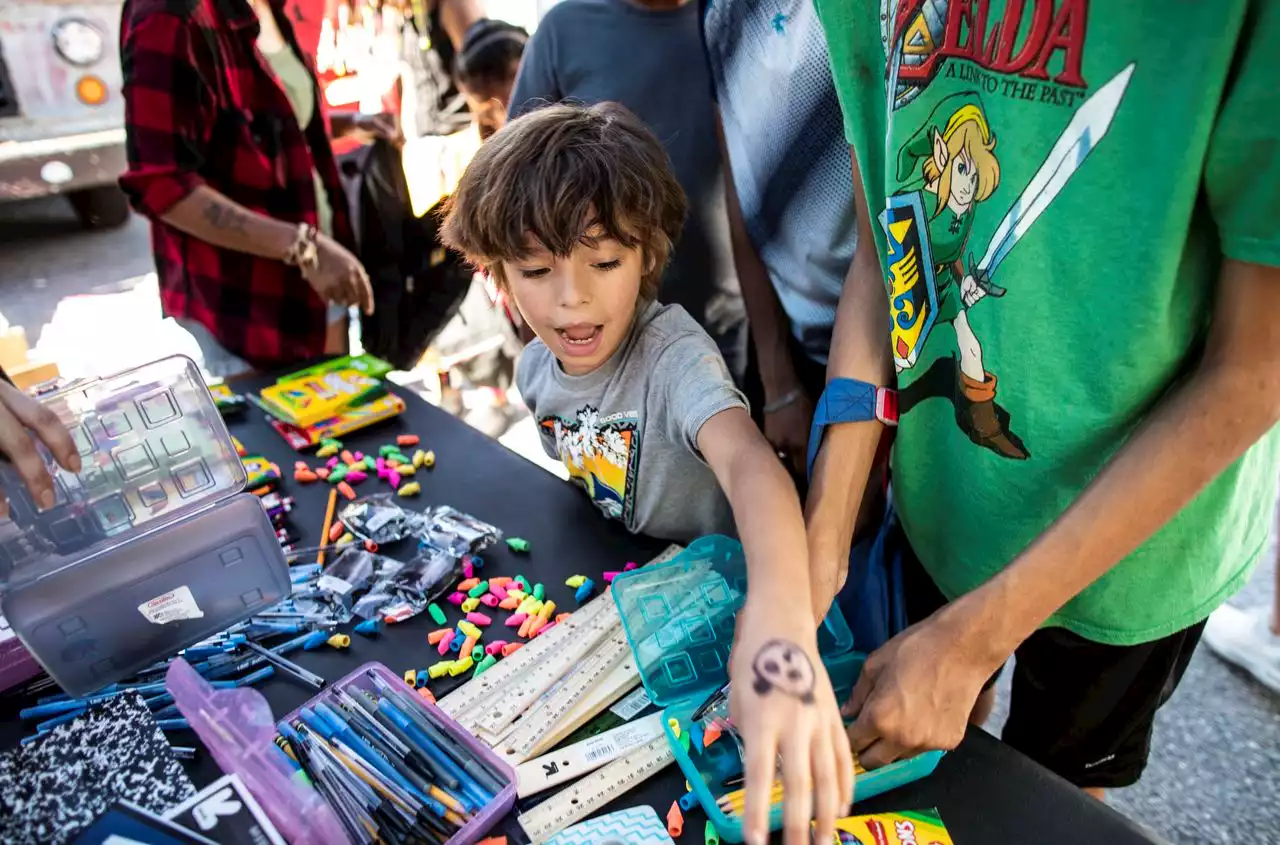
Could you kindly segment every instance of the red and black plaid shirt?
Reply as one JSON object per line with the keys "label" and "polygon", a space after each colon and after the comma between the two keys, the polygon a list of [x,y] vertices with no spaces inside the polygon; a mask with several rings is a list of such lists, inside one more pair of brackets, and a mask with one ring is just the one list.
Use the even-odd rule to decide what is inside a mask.
{"label": "red and black plaid shirt", "polygon": [[[333,237],[351,249],[353,238],[331,145],[324,100],[317,85],[315,117],[302,132],[288,98],[256,48],[259,22],[247,0],[125,0],[121,31],[129,170],[120,181],[138,210],[152,220],[152,240],[164,313],[202,323],[224,347],[259,368],[287,365],[324,354],[327,307],[295,269],[282,263],[216,247],[165,224],[160,217],[199,185],[207,185],[252,210],[285,222],[318,224],[313,168],[326,186],[333,212]],[[286,42],[313,68],[312,60],[298,46],[292,27],[281,10],[284,0],[270,0]]]}

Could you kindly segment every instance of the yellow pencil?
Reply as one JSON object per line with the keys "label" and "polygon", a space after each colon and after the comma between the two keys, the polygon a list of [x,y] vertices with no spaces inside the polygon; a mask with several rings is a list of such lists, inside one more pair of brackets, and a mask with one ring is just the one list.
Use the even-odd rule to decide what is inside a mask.
{"label": "yellow pencil", "polygon": [[[336,499],[338,492],[335,488],[331,488],[329,494],[328,502],[326,512],[320,537],[320,544],[322,545],[329,542],[328,538],[332,523],[336,506]],[[317,563],[323,567],[325,560],[325,552],[323,548],[318,553]]]}

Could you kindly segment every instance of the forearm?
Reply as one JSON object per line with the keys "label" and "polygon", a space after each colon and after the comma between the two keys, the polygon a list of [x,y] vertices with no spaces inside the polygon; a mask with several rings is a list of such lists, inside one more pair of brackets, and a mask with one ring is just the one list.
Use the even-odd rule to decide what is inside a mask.
{"label": "forearm", "polygon": [[[828,426],[816,461],[806,505],[809,549],[815,578],[815,605],[828,606],[843,583],[856,523],[884,430],[883,424],[874,420]],[[884,324],[887,305],[873,243],[869,237],[860,238],[839,304],[828,366],[828,379],[851,378],[879,386],[890,385],[893,376]]]}
{"label": "forearm", "polygon": [[735,517],[747,561],[750,591],[757,596],[766,596],[771,604],[789,610],[810,611],[810,572],[807,561],[804,521],[793,481],[761,438],[740,450],[731,461],[724,487]]}
{"label": "forearm", "polygon": [[[461,52],[468,28],[476,21],[484,17],[484,12],[478,0],[439,0],[440,16],[440,24],[445,31],[456,51]],[[452,71],[452,67],[446,70]]]}
{"label": "forearm", "polygon": [[[1280,330],[1271,319],[1280,303],[1280,283],[1274,278],[1260,283],[1253,279],[1253,294],[1219,302],[1204,359],[1191,378],[1154,410],[1073,504],[1004,571],[960,601],[960,612],[978,614],[985,641],[1004,657],[1053,613],[1139,547],[1280,420]],[[1223,278],[1222,288],[1250,287],[1249,276],[1277,272],[1238,265]]]}
{"label": "forearm", "polygon": [[283,260],[290,250],[297,236],[297,225],[277,220],[249,210],[212,188],[202,184],[169,209],[161,218],[165,223],[203,241],[222,248],[272,259]]}
{"label": "forearm", "polygon": [[699,448],[729,501],[746,556],[751,596],[764,597],[784,615],[797,612],[809,617],[809,575],[803,518],[795,485],[744,408],[734,408],[716,414],[702,426],[697,438]]}

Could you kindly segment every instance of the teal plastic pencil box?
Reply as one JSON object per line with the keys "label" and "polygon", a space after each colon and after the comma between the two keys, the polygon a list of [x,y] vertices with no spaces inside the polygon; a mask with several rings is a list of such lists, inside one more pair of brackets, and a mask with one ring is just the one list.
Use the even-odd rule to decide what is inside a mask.
{"label": "teal plastic pencil box", "polygon": [[[701,724],[691,722],[694,711],[728,680],[728,668],[736,615],[746,600],[747,572],[742,546],[736,541],[722,536],[707,536],[694,541],[673,560],[624,573],[615,579],[611,588],[644,686],[652,702],[664,708],[664,728],[678,763],[698,801],[724,840],[742,842],[741,817],[723,812],[717,800],[740,788],[735,782],[743,773],[740,748],[729,733],[703,748]],[[854,650],[848,624],[834,605],[818,631],[818,649],[839,700],[849,697],[866,657]],[[931,774],[943,754],[934,751],[857,776],[854,797],[859,800],[878,795]],[[782,807],[776,804],[770,813],[770,829],[782,828]]]}

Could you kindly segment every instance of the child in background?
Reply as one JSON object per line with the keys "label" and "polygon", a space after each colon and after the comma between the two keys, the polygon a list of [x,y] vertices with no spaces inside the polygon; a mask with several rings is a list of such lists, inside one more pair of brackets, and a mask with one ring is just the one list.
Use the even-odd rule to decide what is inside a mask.
{"label": "child in background", "polygon": [[[606,516],[623,521],[629,530],[683,542],[710,533],[739,533],[746,552],[750,586],[731,657],[732,711],[741,732],[750,738],[745,765],[748,785],[771,783],[780,751],[789,827],[805,830],[816,809],[818,841],[830,841],[836,814],[845,815],[852,795],[852,762],[830,683],[818,659],[803,518],[794,485],[748,412],[712,339],[683,309],[654,301],[665,263],[684,222],[686,202],[661,145],[635,116],[615,103],[590,106],[552,105],[515,120],[484,145],[470,164],[450,202],[442,233],[445,242],[488,270],[499,287],[508,292],[536,336],[519,363],[517,381],[550,456],[558,458]],[[753,661],[784,655],[799,682],[784,689],[753,674]]]}
{"label": "child in background", "polygon": [[482,140],[486,140],[506,124],[511,95],[522,56],[529,37],[528,32],[522,28],[504,21],[485,18],[476,22],[467,29],[461,52],[455,57],[454,72],[455,83],[466,98],[471,115],[477,126]]}

